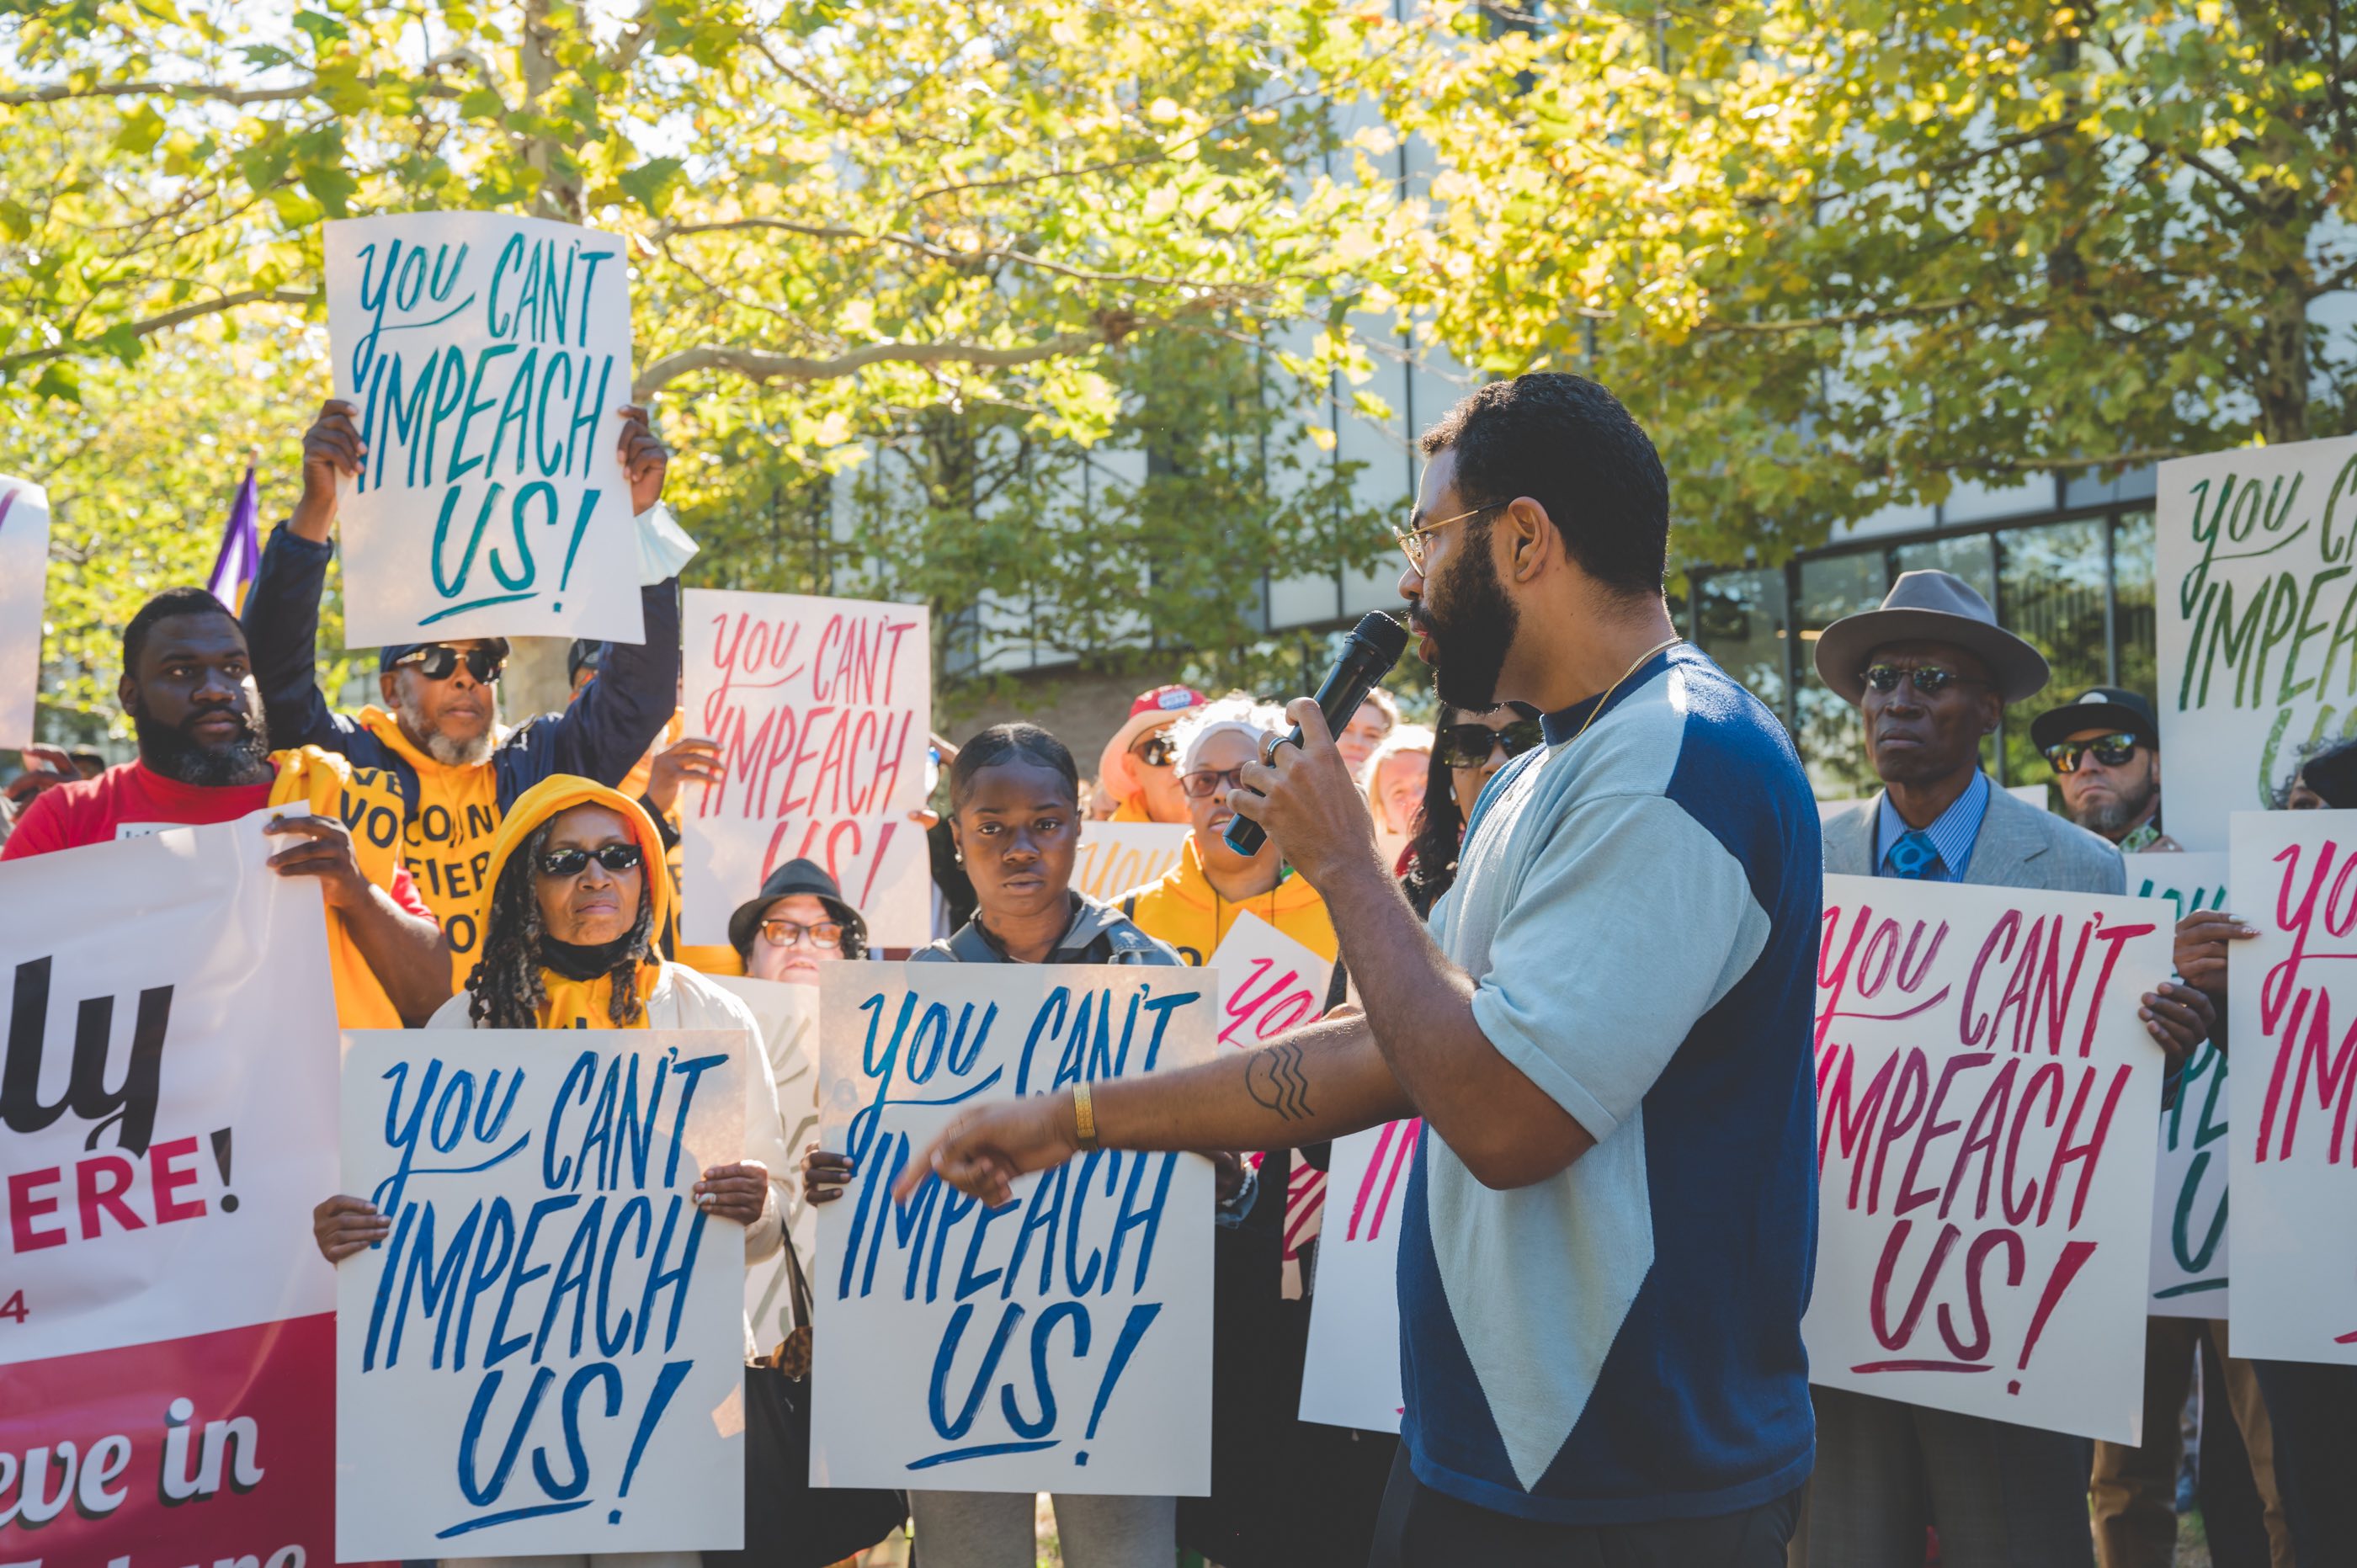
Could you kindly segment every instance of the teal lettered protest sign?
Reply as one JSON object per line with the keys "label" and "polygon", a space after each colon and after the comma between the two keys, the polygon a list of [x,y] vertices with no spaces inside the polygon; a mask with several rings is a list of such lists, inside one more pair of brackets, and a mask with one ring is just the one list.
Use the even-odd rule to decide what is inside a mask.
{"label": "teal lettered protest sign", "polygon": [[856,1180],[819,1213],[812,1476],[813,1485],[1185,1496],[1209,1492],[1213,1172],[1200,1155],[1099,1151],[1014,1184],[1012,1201],[995,1210],[929,1176],[906,1207],[892,1203],[889,1185],[951,1121],[970,1106],[1208,1061],[1217,1031],[1218,980],[1200,969],[920,963],[824,965],[821,988],[821,1144],[853,1156]]}
{"label": "teal lettered protest sign", "polygon": [[393,1222],[390,1238],[337,1268],[337,1534],[339,1560],[704,1549],[742,1543],[743,1228],[700,1212],[691,1192],[705,1168],[737,1159],[746,1139],[745,1043],[731,1031],[425,1031],[348,1034],[342,1079],[342,1191],[368,1197]]}
{"label": "teal lettered protest sign", "polygon": [[2168,830],[2188,850],[2227,851],[2229,813],[2263,809],[2293,774],[2303,749],[2357,734],[2357,435],[2268,447],[2245,448],[2164,463],[2158,469],[2156,553],[2159,723]]}
{"label": "teal lettered protest sign", "polygon": [[532,634],[641,640],[637,544],[628,484],[618,456],[621,407],[630,403],[631,340],[623,241],[611,234],[537,220],[485,212],[421,212],[328,223],[324,263],[336,396],[355,404],[366,454],[361,475],[345,482],[339,512],[345,556],[347,638],[353,648],[429,639]]}
{"label": "teal lettered protest sign", "polygon": [[[2212,1040],[2198,1044],[2185,1066],[2176,1103],[2162,1112],[2151,1258],[2151,1314],[2158,1316],[2224,1317],[2228,1312],[2227,1059]],[[2127,890],[2130,897],[2166,899],[2177,917],[2225,907],[2228,860],[2224,854],[2157,853],[2127,855]]]}

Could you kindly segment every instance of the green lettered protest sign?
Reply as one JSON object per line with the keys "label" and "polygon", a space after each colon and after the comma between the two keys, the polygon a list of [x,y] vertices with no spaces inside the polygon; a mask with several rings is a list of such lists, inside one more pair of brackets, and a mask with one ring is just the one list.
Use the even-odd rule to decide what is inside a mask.
{"label": "green lettered protest sign", "polygon": [[2303,747],[2357,733],[2357,435],[2275,447],[2244,448],[2159,465],[2157,530],[2158,703],[2168,829],[2187,849],[2225,851],[2229,812],[2262,809],[2296,769]]}

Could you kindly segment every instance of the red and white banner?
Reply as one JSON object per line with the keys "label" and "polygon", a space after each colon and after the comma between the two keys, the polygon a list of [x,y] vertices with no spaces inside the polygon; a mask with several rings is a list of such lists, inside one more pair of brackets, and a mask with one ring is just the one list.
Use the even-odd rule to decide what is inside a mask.
{"label": "red and white banner", "polygon": [[2357,1130],[2351,1114],[2357,1071],[2357,970],[2341,966],[2357,956],[2357,811],[2237,812],[2233,815],[2229,909],[2261,934],[2230,945],[2229,1037],[2237,1065],[2230,1081],[2233,1268],[2229,1343],[2237,1357],[2357,1365]]}
{"label": "red and white banner", "polygon": [[1960,1412],[2131,1444],[2139,1443],[2148,1259],[2164,1056],[2139,1021],[2140,997],[2171,974],[2171,907],[2156,900],[1834,875],[1825,877],[1816,1023],[1821,1225],[1813,1293],[1803,1326],[1813,1382]]}
{"label": "red and white banner", "polygon": [[924,830],[909,816],[926,802],[931,695],[929,611],[924,606],[735,591],[688,590],[683,598],[684,709],[688,732],[718,743],[726,775],[718,784],[693,784],[683,793],[682,935],[691,944],[726,945],[729,916],[781,864],[805,857],[825,867],[866,920],[874,947],[915,948],[932,940],[930,864]]}
{"label": "red and white banner", "polygon": [[333,1188],[339,1036],[317,885],[269,873],[260,814],[238,822],[158,833],[0,865],[0,947],[12,993],[0,1104],[0,1562],[61,1564],[332,1562],[334,1274],[312,1245],[309,1210]]}

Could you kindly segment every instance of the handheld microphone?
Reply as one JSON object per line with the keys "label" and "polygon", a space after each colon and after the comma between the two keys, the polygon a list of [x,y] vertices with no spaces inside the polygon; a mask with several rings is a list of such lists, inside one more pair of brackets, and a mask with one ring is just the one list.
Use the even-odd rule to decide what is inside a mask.
{"label": "handheld microphone", "polygon": [[[1329,731],[1338,736],[1373,687],[1394,668],[1406,647],[1408,634],[1403,621],[1379,612],[1370,612],[1357,625],[1315,696]],[[1255,855],[1267,840],[1264,826],[1238,813],[1223,835],[1225,843],[1240,855]],[[1302,742],[1302,732],[1297,725],[1286,738],[1297,746]]]}

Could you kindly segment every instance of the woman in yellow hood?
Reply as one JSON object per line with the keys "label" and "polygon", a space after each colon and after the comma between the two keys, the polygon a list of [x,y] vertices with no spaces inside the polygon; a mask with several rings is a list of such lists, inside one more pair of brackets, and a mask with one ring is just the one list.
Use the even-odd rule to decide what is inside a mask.
{"label": "woman in yellow hood", "polygon": [[[698,1204],[713,1216],[744,1224],[746,1262],[762,1262],[779,1252],[789,1163],[775,1091],[754,1016],[743,1002],[691,970],[662,960],[655,944],[668,917],[671,896],[659,835],[642,807],[619,792],[579,777],[558,775],[542,780],[512,802],[495,837],[488,875],[491,893],[479,959],[467,988],[436,1013],[426,1027],[735,1029],[743,1032],[747,1120],[744,1160],[710,1168],[694,1188]],[[339,1195],[314,1210],[315,1240],[334,1263],[389,1237],[392,1223],[363,1198]],[[630,1555],[631,1568],[694,1568],[695,1552]],[[453,1559],[444,1568],[503,1568],[510,1559]],[[563,1556],[514,1560],[539,1568],[566,1568]],[[743,1349],[755,1351],[748,1325]]]}

